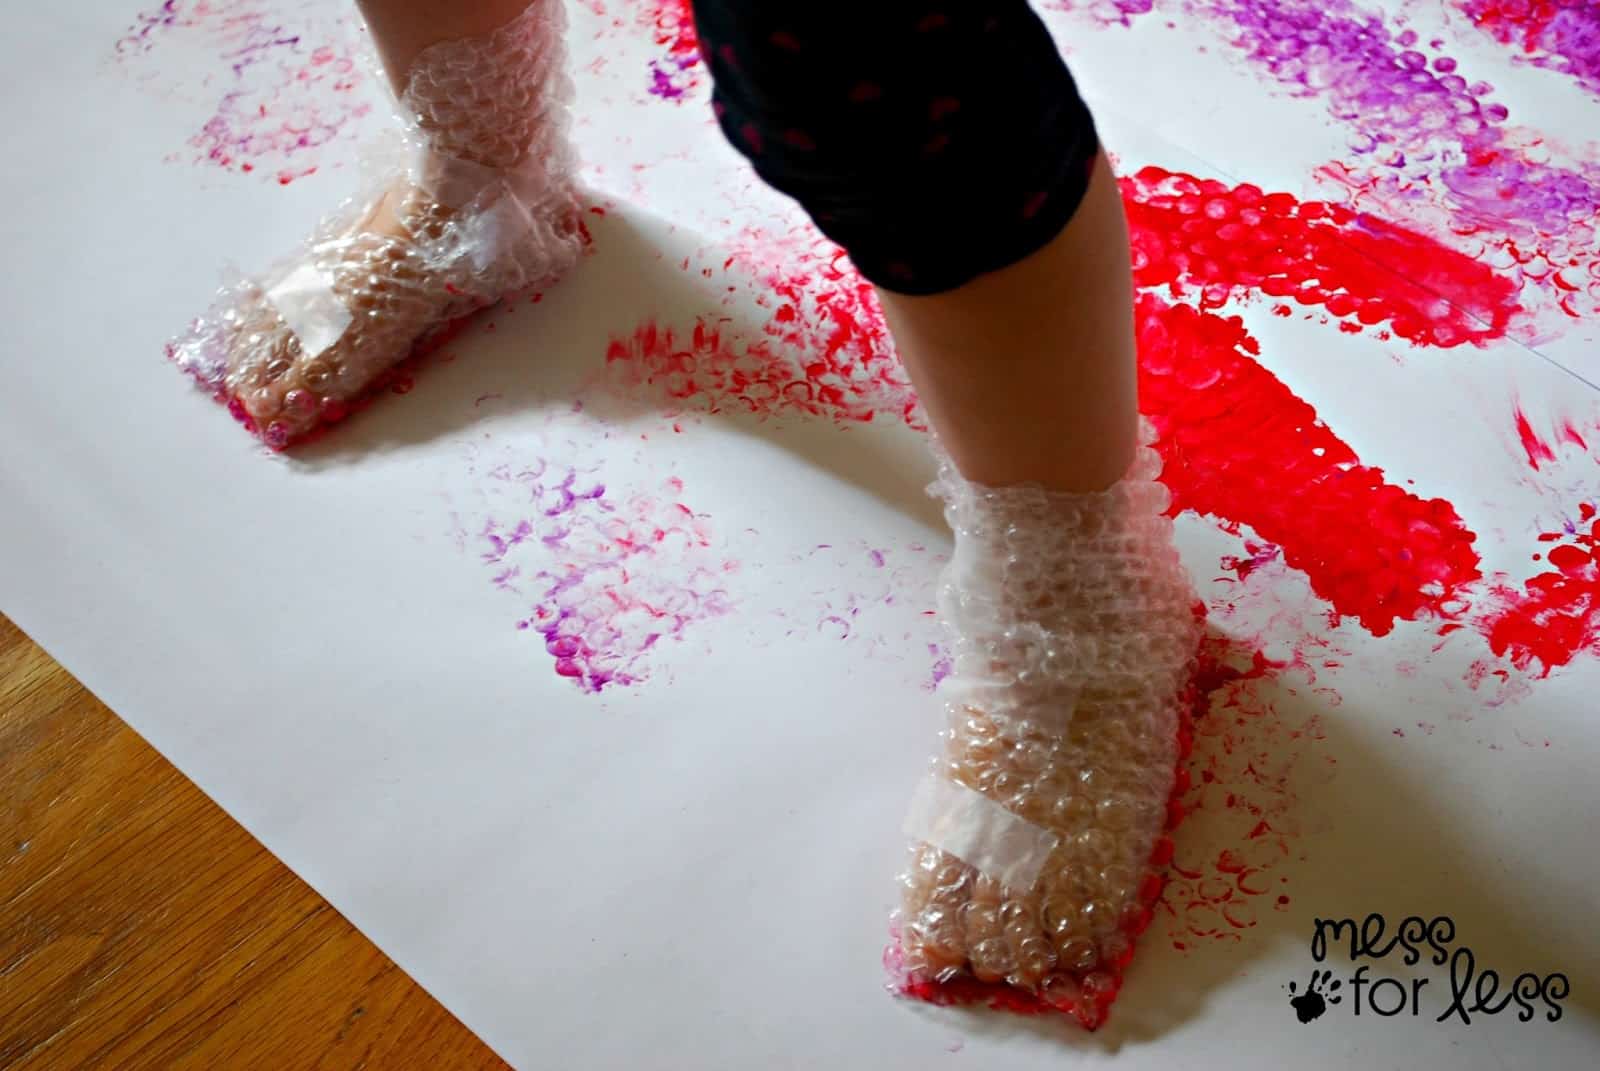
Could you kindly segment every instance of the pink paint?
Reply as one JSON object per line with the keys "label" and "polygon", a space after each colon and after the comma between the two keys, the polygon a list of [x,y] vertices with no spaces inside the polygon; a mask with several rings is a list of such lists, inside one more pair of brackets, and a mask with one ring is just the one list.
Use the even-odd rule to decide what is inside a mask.
{"label": "pink paint", "polygon": [[1101,26],[1130,26],[1135,18],[1151,12],[1155,5],[1155,0],[1050,0],[1042,6],[1047,10],[1070,12],[1081,12]]}
{"label": "pink paint", "polygon": [[[329,18],[323,5],[301,2],[286,15],[282,5],[256,0],[224,4],[170,0],[157,10],[141,14],[115,47],[115,57],[137,80],[168,96],[188,99],[197,96],[215,100],[214,112],[188,140],[192,161],[243,173],[259,173],[283,186],[328,164],[342,162],[361,122],[373,106],[363,93],[365,75],[355,57],[362,28],[352,13]],[[179,48],[201,48],[213,58],[206,73],[187,78],[173,73],[188,66],[170,62]]]}

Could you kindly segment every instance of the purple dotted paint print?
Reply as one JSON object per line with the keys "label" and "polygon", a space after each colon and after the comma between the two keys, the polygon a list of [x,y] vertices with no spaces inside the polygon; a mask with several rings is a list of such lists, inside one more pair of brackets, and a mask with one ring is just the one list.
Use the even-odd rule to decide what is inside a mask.
{"label": "purple dotted paint print", "polygon": [[[141,85],[163,96],[207,104],[214,110],[188,140],[189,151],[169,156],[236,172],[266,175],[284,186],[350,155],[359,123],[374,108],[368,74],[357,57],[364,33],[353,9],[304,0],[217,2],[170,0],[159,8],[138,15],[114,48],[113,61]],[[196,51],[207,57],[201,64],[189,57]]]}
{"label": "purple dotted paint print", "polygon": [[1443,53],[1444,39],[1423,41],[1415,29],[1393,29],[1382,14],[1339,0],[1313,5],[1287,0],[1188,0],[1188,9],[1217,28],[1255,66],[1292,95],[1323,100],[1330,115],[1350,130],[1351,159],[1327,165],[1322,174],[1343,186],[1354,206],[1393,220],[1407,220],[1433,233],[1450,234],[1462,251],[1481,258],[1525,288],[1525,299],[1578,320],[1600,314],[1600,160],[1564,153],[1537,132],[1509,124],[1509,108],[1494,100],[1494,86],[1461,69],[1458,59]]}
{"label": "purple dotted paint print", "polygon": [[682,501],[683,485],[677,478],[657,479],[647,492],[610,486],[599,471],[533,456],[522,458],[508,447],[491,456],[475,455],[470,468],[482,496],[477,517],[456,513],[456,541],[479,560],[492,585],[517,601],[516,627],[538,643],[554,672],[589,693],[642,683],[650,674],[654,650],[681,637],[698,622],[731,611],[728,578],[739,566],[720,554],[707,519]]}

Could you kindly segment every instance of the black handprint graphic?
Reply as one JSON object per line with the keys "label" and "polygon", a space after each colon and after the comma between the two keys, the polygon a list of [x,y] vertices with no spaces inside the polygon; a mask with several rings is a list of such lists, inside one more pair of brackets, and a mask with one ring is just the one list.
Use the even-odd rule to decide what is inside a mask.
{"label": "black handprint graphic", "polygon": [[[1336,1004],[1342,999],[1336,992],[1342,985],[1342,981],[1334,980],[1326,988],[1326,997],[1323,988],[1332,978],[1332,971],[1314,971],[1305,993],[1297,996],[1291,996],[1290,1003],[1295,1010],[1298,1019],[1302,1024],[1311,1022],[1323,1015],[1329,1003]],[[1290,981],[1288,988],[1292,995],[1297,991],[1296,983]]]}

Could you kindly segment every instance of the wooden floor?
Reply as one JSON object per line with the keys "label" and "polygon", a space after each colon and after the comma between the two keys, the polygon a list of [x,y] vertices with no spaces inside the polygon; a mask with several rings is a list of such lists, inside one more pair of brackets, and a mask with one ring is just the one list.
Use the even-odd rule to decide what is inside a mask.
{"label": "wooden floor", "polygon": [[0,1069],[102,1069],[499,1068],[507,1066],[327,904],[4,618],[0,615]]}

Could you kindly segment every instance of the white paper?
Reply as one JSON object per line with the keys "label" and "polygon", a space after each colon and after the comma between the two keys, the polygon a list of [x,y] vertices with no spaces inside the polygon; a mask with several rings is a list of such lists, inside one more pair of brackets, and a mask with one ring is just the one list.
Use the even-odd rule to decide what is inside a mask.
{"label": "white paper", "polygon": [[[677,63],[647,4],[573,3],[578,138],[597,197],[594,255],[540,302],[488,313],[402,396],[386,397],[320,443],[283,459],[267,455],[161,359],[162,343],[205,307],[221,262],[268,265],[356,184],[355,143],[385,121],[371,84],[335,88],[344,50],[319,61],[312,42],[350,33],[323,4],[260,3],[222,29],[182,4],[168,20],[96,0],[28,10],[1,43],[8,83],[6,343],[0,413],[0,607],[516,1067],[1045,1067],[1592,1068],[1600,1036],[1593,772],[1600,764],[1594,650],[1543,676],[1509,667],[1474,627],[1443,636],[1422,616],[1379,636],[1330,607],[1250,530],[1185,512],[1179,536],[1218,633],[1286,667],[1227,686],[1196,736],[1196,814],[1179,830],[1176,886],[1145,938],[1108,1025],[1091,1037],[1062,1022],[906,1004],[885,994],[880,960],[905,844],[898,826],[939,724],[933,583],[949,538],[923,488],[932,472],[920,435],[892,413],[836,420],[791,404],[768,420],[668,397],[681,381],[620,382],[606,355],[652,323],[687,349],[697,323],[803,363],[769,332],[783,298],[737,258],[763,249],[780,263],[809,249],[795,209],[759,186],[709,122],[703,70],[662,67],[687,100],[652,96],[652,64]],[[1247,300],[1227,307],[1261,344],[1261,363],[1397,489],[1450,502],[1474,533],[1483,573],[1516,588],[1549,566],[1530,558],[1597,496],[1593,455],[1560,431],[1592,428],[1599,406],[1582,375],[1590,322],[1535,341],[1423,350]],[[1171,4],[1122,28],[1049,4],[1048,16],[1127,171],[1147,163],[1313,198],[1315,170],[1348,150],[1321,101],[1287,96],[1256,76],[1213,27]],[[1560,1021],[1505,1012],[1449,1022],[1450,967],[1374,960],[1368,977],[1428,978],[1417,1014],[1355,1014],[1357,961],[1311,958],[1314,919],[1449,915],[1478,970],[1570,977]],[[1565,139],[1595,130],[1596,102],[1425,4],[1404,12],[1424,30],[1445,19],[1459,56]],[[562,675],[538,628],[565,610],[581,613],[607,683],[596,694]],[[1322,1017],[1301,1024],[1294,1007],[1320,968],[1349,980]],[[1531,466],[1517,412],[1553,456]],[[1346,517],[1348,541],[1376,538],[1361,517]]]}

